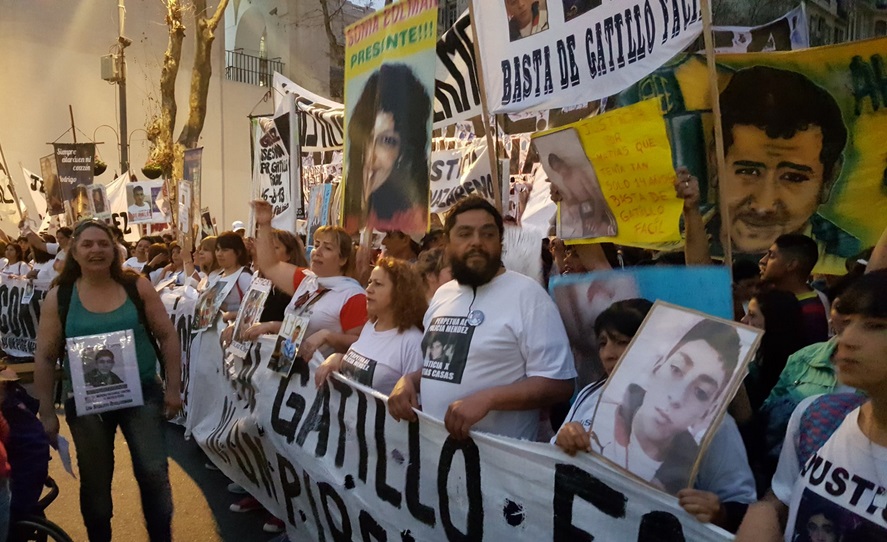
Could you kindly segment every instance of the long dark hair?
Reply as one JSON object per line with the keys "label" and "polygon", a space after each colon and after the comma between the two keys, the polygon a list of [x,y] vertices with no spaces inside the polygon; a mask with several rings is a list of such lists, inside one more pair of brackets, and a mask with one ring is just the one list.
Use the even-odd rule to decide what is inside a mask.
{"label": "long dark hair", "polygon": [[110,275],[112,279],[122,285],[131,284],[138,280],[139,274],[129,270],[123,270],[119,252],[116,247],[116,242],[111,228],[102,222],[94,220],[87,220],[79,223],[74,229],[63,269],[53,282],[53,286],[62,285],[73,285],[82,275],[82,270],[79,264],[73,256],[82,233],[90,228],[98,228],[106,234],[111,242],[113,255],[110,267]]}
{"label": "long dark hair", "polygon": [[805,345],[804,339],[801,307],[795,295],[784,290],[769,290],[758,294],[754,297],[764,318],[765,331],[758,352],[761,361],[759,387],[762,397],[754,397],[753,389],[749,388],[749,397],[754,409],[761,405],[777,382],[787,362],[787,358]]}
{"label": "long dark hair", "polygon": [[216,250],[223,249],[229,249],[234,250],[237,255],[237,263],[241,266],[246,266],[250,264],[251,259],[242,237],[238,234],[231,231],[226,231],[219,235],[216,242]]}
{"label": "long dark hair", "polygon": [[400,153],[395,166],[389,177],[370,197],[368,205],[380,219],[390,219],[394,213],[410,208],[413,202],[426,200],[427,196],[420,193],[421,181],[427,182],[429,174],[426,148],[428,140],[427,121],[431,111],[431,100],[427,91],[409,66],[402,64],[383,64],[368,80],[348,120],[347,135],[350,141],[348,148],[348,165],[346,183],[348,199],[344,201],[345,230],[352,235],[363,225],[347,219],[361,214],[363,203],[364,169],[376,119],[378,113],[390,113],[394,120],[394,130],[401,136]]}

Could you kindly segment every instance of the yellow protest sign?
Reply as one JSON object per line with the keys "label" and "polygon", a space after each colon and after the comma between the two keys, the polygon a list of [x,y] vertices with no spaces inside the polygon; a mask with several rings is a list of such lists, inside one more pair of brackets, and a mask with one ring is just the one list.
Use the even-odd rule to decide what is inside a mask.
{"label": "yellow protest sign", "polygon": [[681,240],[679,225],[683,202],[676,197],[673,186],[674,174],[671,149],[658,99],[645,101],[563,127],[534,135],[533,141],[549,179],[555,184],[562,196],[558,216],[559,236],[569,242],[580,243],[614,242],[619,244],[640,246]]}

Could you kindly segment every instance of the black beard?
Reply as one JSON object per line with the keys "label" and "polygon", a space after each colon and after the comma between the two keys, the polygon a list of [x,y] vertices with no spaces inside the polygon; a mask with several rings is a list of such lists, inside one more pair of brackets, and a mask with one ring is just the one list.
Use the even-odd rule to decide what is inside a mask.
{"label": "black beard", "polygon": [[477,270],[471,268],[467,263],[468,257],[478,252],[477,251],[466,253],[462,258],[451,256],[450,261],[451,271],[453,276],[459,284],[475,287],[475,288],[488,283],[496,276],[501,266],[501,262],[499,258],[494,258],[484,252],[479,253],[485,257],[486,263],[481,269]]}

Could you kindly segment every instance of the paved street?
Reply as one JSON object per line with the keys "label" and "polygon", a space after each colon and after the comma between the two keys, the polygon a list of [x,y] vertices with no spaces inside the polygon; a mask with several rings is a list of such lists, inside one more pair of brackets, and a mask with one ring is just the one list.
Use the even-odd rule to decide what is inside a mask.
{"label": "paved street", "polygon": [[[170,472],[175,510],[173,522],[173,533],[176,540],[208,542],[224,541],[249,542],[263,542],[276,536],[262,532],[263,512],[235,513],[228,511],[228,506],[240,497],[227,492],[228,479],[217,471],[210,471],[204,467],[205,457],[194,441],[185,441],[182,428],[169,423],[167,437],[170,450]],[[132,470],[131,460],[122,434],[118,432],[115,461],[116,465],[113,487],[115,511],[113,522],[114,539],[129,542],[146,542],[148,538],[144,525],[138,489]],[[88,540],[79,510],[79,484],[63,468],[54,450],[49,474],[59,483],[61,495],[47,510],[48,517],[61,526],[78,542]],[[70,431],[60,413],[62,435],[70,441]]]}

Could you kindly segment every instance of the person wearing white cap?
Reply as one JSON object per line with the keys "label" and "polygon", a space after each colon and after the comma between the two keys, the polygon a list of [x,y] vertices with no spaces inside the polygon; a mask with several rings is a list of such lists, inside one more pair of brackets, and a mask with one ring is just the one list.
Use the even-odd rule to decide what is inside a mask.
{"label": "person wearing white cap", "polygon": [[403,232],[397,230],[393,230],[387,232],[382,241],[383,251],[384,255],[393,258],[405,260],[414,264],[417,260],[420,248],[419,243]]}
{"label": "person wearing white cap", "polygon": [[243,221],[237,220],[232,223],[232,231],[238,234],[242,237],[244,237],[246,232],[245,225]]}

